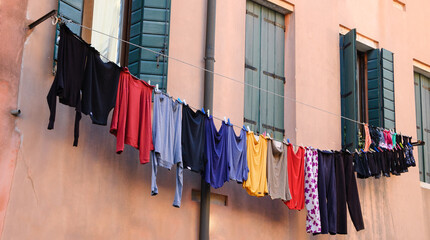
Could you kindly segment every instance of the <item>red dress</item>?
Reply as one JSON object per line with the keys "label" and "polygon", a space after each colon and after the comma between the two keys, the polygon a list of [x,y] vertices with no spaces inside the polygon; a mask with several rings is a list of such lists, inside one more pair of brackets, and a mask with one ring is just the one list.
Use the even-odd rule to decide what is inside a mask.
{"label": "red dress", "polygon": [[294,153],[293,147],[290,143],[288,146],[287,158],[288,162],[287,166],[288,168],[288,175],[289,187],[292,198],[288,201],[284,202],[288,207],[290,209],[300,210],[304,208],[305,197],[304,190],[304,161],[305,149],[300,146],[296,153]]}
{"label": "red dress", "polygon": [[120,74],[116,103],[113,114],[110,131],[113,134],[117,137],[117,144],[116,151],[119,155],[124,149],[124,144],[130,145],[139,150],[139,159],[142,164],[149,162],[149,154],[152,149],[153,151],[152,131],[151,116],[151,100],[153,87],[145,82],[134,77],[130,73],[126,67]]}

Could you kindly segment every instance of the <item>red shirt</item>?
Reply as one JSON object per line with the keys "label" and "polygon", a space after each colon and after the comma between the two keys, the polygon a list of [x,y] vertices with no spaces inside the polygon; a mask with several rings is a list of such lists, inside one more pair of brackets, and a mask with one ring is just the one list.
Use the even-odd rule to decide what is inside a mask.
{"label": "red shirt", "polygon": [[288,177],[289,187],[292,198],[288,202],[284,202],[288,207],[290,209],[300,210],[304,208],[305,197],[304,188],[304,159],[305,151],[303,147],[299,147],[299,148],[295,154],[291,143],[288,147],[287,159],[288,161]]}
{"label": "red shirt", "polygon": [[142,164],[149,162],[149,153],[153,148],[152,134],[151,113],[151,100],[153,87],[145,82],[134,77],[130,73],[126,67],[120,74],[116,102],[112,118],[110,132],[117,137],[117,144],[116,151],[119,155],[124,149],[124,144],[130,145],[139,150],[139,159]]}

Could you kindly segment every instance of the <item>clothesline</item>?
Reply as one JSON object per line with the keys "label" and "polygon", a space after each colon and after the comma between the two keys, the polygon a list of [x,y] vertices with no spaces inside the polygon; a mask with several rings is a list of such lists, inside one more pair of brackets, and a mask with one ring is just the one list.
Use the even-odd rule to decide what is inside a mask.
{"label": "clothesline", "polygon": [[[205,68],[187,62],[178,58],[173,57],[166,54],[161,53],[134,43],[128,41],[105,33],[83,25],[74,21],[69,19],[64,19],[61,15],[56,17],[61,23],[61,21],[79,26],[82,28],[95,32],[114,39],[118,40],[122,42],[142,49],[153,53],[176,61],[195,68],[208,72],[213,73],[213,74],[230,80],[250,87],[276,96],[282,98],[295,102],[300,104],[326,113],[335,116],[339,117],[346,120],[363,126],[368,123],[358,121],[335,113],[326,110],[300,101],[296,99],[281,95],[271,91],[240,81],[230,77]],[[242,128],[242,127],[235,125],[235,127]],[[384,129],[379,127],[375,128]],[[219,118],[215,119],[223,120]]]}

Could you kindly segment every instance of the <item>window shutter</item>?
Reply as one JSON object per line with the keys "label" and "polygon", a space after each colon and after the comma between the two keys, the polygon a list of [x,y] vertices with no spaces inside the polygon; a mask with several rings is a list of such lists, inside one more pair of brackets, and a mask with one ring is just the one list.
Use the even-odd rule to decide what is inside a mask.
{"label": "window shutter", "polygon": [[258,89],[260,86],[260,36],[260,17],[261,6],[250,1],[247,1],[246,10],[246,28],[245,51],[245,86],[244,119],[244,123],[249,126],[254,131],[260,131],[260,126],[256,124],[259,123],[259,116],[260,90]]}
{"label": "window shutter", "polygon": [[[71,20],[80,24],[82,24],[83,8],[83,1],[85,0],[59,0],[58,3],[58,14],[66,19]],[[58,44],[57,40],[59,33],[59,25],[57,24],[55,37],[54,60],[54,66],[57,59]],[[79,37],[81,34],[81,27],[77,25],[73,24],[69,24],[67,25],[71,30],[71,31],[78,35]]]}
{"label": "window shutter", "polygon": [[375,49],[367,52],[367,65],[368,73],[367,71],[368,79],[368,107],[369,125],[375,126],[382,127],[382,100],[381,93],[382,89],[381,78],[380,53],[380,49]]}
{"label": "window shutter", "polygon": [[158,53],[164,54],[168,55],[170,16],[170,0],[133,0],[132,4],[130,34],[130,42],[150,49],[156,52],[155,53],[130,45],[129,54],[129,61],[128,66],[131,73],[145,81],[151,80],[152,85],[158,84],[160,89],[165,90],[167,87],[167,73],[168,59],[161,56]]}
{"label": "window shutter", "polygon": [[[414,81],[415,95],[416,117],[416,118],[417,140],[423,140],[423,131],[422,112],[422,99],[421,88],[422,90],[421,83],[421,75],[417,73],[414,73]],[[424,157],[423,153],[424,147],[420,148],[418,148],[419,170],[420,177],[420,181],[425,181],[425,177],[424,172],[425,172]]]}
{"label": "window shutter", "polygon": [[393,69],[394,71],[393,58],[393,53],[385,49],[381,49],[381,65],[382,87],[382,94],[383,98],[382,102],[383,128],[394,129],[395,127],[395,109],[394,86],[394,76]]}
{"label": "window shutter", "polygon": [[267,132],[279,139],[283,138],[283,110],[284,80],[284,16],[276,12],[265,7],[262,7],[261,24],[261,54],[260,86],[262,89],[260,92],[260,112],[261,132]]}
{"label": "window shutter", "polygon": [[284,80],[284,38],[285,21],[283,15],[253,2],[247,0],[245,55],[245,83],[252,86],[245,85],[245,97],[244,122],[254,130],[261,133],[265,131],[269,133],[277,139],[282,139],[284,132]]}
{"label": "window shutter", "polygon": [[[358,116],[357,95],[357,83],[356,64],[357,60],[356,41],[356,31],[355,28],[345,35],[340,37],[340,46],[341,80],[341,115],[350,119],[357,120]],[[351,150],[358,146],[358,129],[357,124],[348,120],[342,118],[341,122],[342,132],[342,142],[343,148]]]}
{"label": "window shutter", "polygon": [[414,79],[415,89],[416,111],[417,133],[417,139],[427,142],[423,147],[418,147],[418,155],[420,171],[420,180],[424,182],[430,183],[430,147],[428,143],[430,142],[430,79],[420,74],[415,73]]}

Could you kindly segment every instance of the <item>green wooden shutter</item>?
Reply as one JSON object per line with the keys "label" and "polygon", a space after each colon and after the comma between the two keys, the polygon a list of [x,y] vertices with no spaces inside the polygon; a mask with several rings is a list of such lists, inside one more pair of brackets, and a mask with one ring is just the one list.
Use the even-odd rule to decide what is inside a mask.
{"label": "green wooden shutter", "polygon": [[418,158],[420,170],[420,180],[424,182],[430,183],[430,147],[428,143],[430,142],[430,79],[420,74],[415,73],[414,78],[415,89],[416,111],[417,135],[417,139],[427,143],[423,146],[418,148]]}
{"label": "green wooden shutter", "polygon": [[380,53],[379,49],[375,49],[367,52],[367,65],[368,73],[367,71],[368,83],[368,107],[369,125],[375,126],[382,127],[382,110],[381,112],[382,107],[381,94],[382,89],[381,78]]}
{"label": "green wooden shutter", "polygon": [[384,128],[393,129],[395,128],[395,109],[394,86],[394,76],[393,53],[385,49],[381,49],[381,65],[382,87],[382,97],[383,95],[382,104],[383,126]]}
{"label": "green wooden shutter", "polygon": [[130,45],[129,54],[129,61],[128,66],[131,73],[141,79],[146,81],[150,80],[152,85],[158,84],[160,89],[165,90],[167,87],[167,59],[156,53],[161,53],[168,55],[170,15],[170,0],[132,0],[132,7],[130,33],[130,41],[135,44],[139,45],[157,52],[155,53]]}
{"label": "green wooden shutter", "polygon": [[244,116],[244,123],[249,126],[254,131],[260,131],[259,119],[260,115],[259,113],[260,93],[259,86],[260,88],[260,60],[261,56],[260,47],[261,24],[260,20],[261,6],[250,1],[247,1],[246,10],[246,28],[245,51],[245,85]]}
{"label": "green wooden shutter", "polygon": [[245,86],[245,123],[253,127],[253,130],[261,132],[266,131],[276,138],[281,139],[284,134],[284,84],[285,80],[284,75],[284,67],[285,17],[281,14],[250,1],[247,1],[245,56],[245,82],[252,86]]}
{"label": "green wooden shutter", "polygon": [[[357,95],[357,83],[356,64],[357,60],[356,39],[356,30],[354,29],[345,35],[340,37],[340,48],[341,80],[341,115],[350,119],[357,120],[358,116]],[[341,122],[342,134],[342,147],[351,150],[358,146],[358,128],[356,123],[342,118]]]}
{"label": "green wooden shutter", "polygon": [[[66,19],[67,19],[71,20],[80,24],[82,24],[83,8],[83,4],[84,0],[59,0],[58,3],[58,15],[62,16]],[[59,33],[59,25],[57,24],[55,37],[54,60],[54,66],[57,59],[58,44],[57,40]],[[66,25],[71,29],[71,31],[78,35],[79,37],[81,34],[81,27],[75,24],[70,24]]]}

